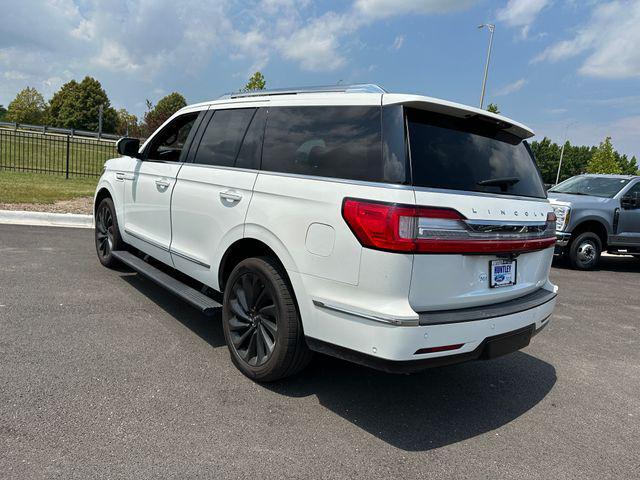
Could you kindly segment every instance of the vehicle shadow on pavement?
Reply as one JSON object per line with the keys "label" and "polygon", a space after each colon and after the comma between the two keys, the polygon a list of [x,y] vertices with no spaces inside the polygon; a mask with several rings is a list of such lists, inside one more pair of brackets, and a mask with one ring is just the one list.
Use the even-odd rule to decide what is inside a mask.
{"label": "vehicle shadow on pavement", "polygon": [[308,369],[293,378],[264,387],[280,394],[295,397],[315,395],[323,406],[374,436],[395,447],[408,451],[424,451],[463,441],[498,428],[518,418],[544,399],[556,382],[556,371],[552,365],[523,352],[519,352],[497,359],[432,369],[413,375],[396,375],[383,373],[335,359],[319,355]]}
{"label": "vehicle shadow on pavement", "polygon": [[138,274],[133,273],[128,275],[123,275],[120,277],[128,283],[174,318],[184,325],[213,347],[217,347],[226,346],[220,318],[219,310],[214,317],[209,318],[197,310],[186,303],[180,300],[163,288]]}
{"label": "vehicle shadow on pavement", "polygon": [[[604,256],[600,258],[600,263],[595,271],[605,271],[625,273],[631,273],[636,272],[640,273],[640,260],[634,258],[630,256]],[[571,268],[566,260],[562,259],[554,259],[553,263],[553,267],[562,270],[571,270]]]}
{"label": "vehicle shadow on pavement", "polygon": [[[309,367],[294,377],[275,383],[261,385],[275,393],[293,398],[316,396],[322,406],[392,446],[408,451],[424,451],[459,442],[496,429],[518,418],[544,399],[557,381],[555,367],[521,351],[501,358],[431,369],[411,375],[388,374],[320,354],[316,355]],[[213,347],[220,347],[225,345],[219,314],[210,319],[142,276],[123,272],[120,277]]]}

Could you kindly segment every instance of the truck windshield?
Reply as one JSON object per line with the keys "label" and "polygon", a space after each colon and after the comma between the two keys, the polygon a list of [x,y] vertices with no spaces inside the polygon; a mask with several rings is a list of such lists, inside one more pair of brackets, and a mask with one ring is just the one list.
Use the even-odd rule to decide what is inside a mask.
{"label": "truck windshield", "polygon": [[551,192],[564,193],[568,194],[596,196],[606,198],[613,198],[631,179],[604,177],[574,176],[552,188],[547,191]]}
{"label": "truck windshield", "polygon": [[413,186],[503,194],[541,198],[546,198],[543,182],[528,147],[524,141],[504,129],[508,126],[479,115],[465,118],[459,118],[413,109],[407,109],[407,117]]}

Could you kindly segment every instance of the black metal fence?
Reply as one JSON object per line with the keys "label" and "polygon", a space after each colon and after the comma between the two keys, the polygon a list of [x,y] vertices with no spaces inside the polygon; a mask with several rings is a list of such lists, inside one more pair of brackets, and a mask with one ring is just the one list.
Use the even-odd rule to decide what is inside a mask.
{"label": "black metal fence", "polygon": [[68,178],[74,176],[100,176],[106,159],[117,157],[115,141],[111,140],[79,137],[71,134],[49,133],[38,133],[15,128],[9,129],[0,127],[0,170],[38,172],[59,175],[64,175]]}

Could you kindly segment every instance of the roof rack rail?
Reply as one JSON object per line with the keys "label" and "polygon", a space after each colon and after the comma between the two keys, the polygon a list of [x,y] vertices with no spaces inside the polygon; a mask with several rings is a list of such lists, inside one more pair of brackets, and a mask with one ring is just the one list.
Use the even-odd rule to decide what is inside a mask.
{"label": "roof rack rail", "polygon": [[222,95],[217,99],[232,99],[259,96],[296,95],[294,94],[339,92],[346,93],[388,93],[385,89],[376,84],[353,84],[349,85],[339,85],[315,86],[292,88],[286,88],[266,90],[260,90],[244,92],[235,92]]}

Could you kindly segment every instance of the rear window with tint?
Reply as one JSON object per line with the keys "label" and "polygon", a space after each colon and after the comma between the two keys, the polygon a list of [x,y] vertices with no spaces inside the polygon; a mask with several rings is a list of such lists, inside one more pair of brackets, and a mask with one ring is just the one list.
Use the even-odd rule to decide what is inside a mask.
{"label": "rear window with tint", "polygon": [[413,182],[415,186],[457,190],[507,194],[530,197],[546,198],[542,180],[526,142],[503,130],[504,125],[477,116],[461,119],[433,113],[407,109],[408,130]]}
{"label": "rear window with tint", "polygon": [[378,182],[402,182],[405,177],[405,167],[404,162],[396,166],[384,164],[388,155],[383,158],[381,142],[381,108],[365,106],[313,106],[309,107],[273,107],[269,109],[262,156],[262,169],[268,171]]}

